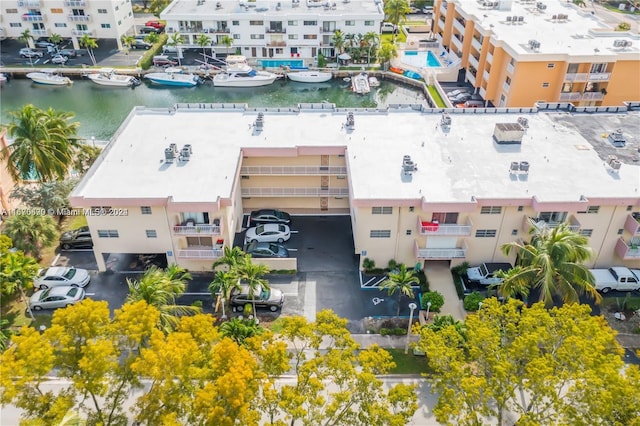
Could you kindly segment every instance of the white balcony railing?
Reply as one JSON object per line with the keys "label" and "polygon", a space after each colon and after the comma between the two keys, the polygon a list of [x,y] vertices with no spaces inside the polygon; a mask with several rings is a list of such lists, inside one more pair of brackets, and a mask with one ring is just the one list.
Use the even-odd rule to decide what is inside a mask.
{"label": "white balcony railing", "polygon": [[462,248],[417,248],[416,258],[421,259],[443,259],[462,258],[466,258],[466,249]]}
{"label": "white balcony railing", "polygon": [[177,251],[177,257],[180,258],[203,259],[214,259],[222,257],[224,250],[211,247],[212,248],[196,249],[183,249]]}
{"label": "white balcony railing", "polygon": [[604,94],[601,92],[584,92],[582,95],[582,100],[585,101],[596,101],[601,100],[604,98]]}
{"label": "white balcony railing", "polygon": [[581,93],[579,92],[567,92],[563,93],[560,93],[559,100],[560,101],[579,101],[581,98]]}
{"label": "white balcony railing", "polygon": [[486,62],[489,64],[491,64],[493,59],[493,55],[491,53],[487,53],[486,58]]}
{"label": "white balcony railing", "polygon": [[76,36],[82,36],[86,35],[93,36],[93,31],[91,30],[80,30],[74,29],[73,31],[72,29],[72,34]]}
{"label": "white balcony railing", "polygon": [[44,16],[40,15],[27,14],[23,15],[22,16],[22,21],[29,22],[43,22],[44,20]]}
{"label": "white balcony railing", "polygon": [[74,22],[89,22],[91,19],[90,15],[68,15],[67,17],[69,21]]}
{"label": "white balcony railing", "polygon": [[479,63],[478,59],[473,56],[474,55],[469,55],[468,60],[469,60],[469,64],[473,65],[476,69],[479,69]]}
{"label": "white balcony railing", "polygon": [[588,74],[586,73],[567,73],[565,76],[564,81],[567,82],[586,82]]}
{"label": "white balcony railing", "polygon": [[489,80],[489,72],[485,70],[483,73],[483,79],[488,82]]}
{"label": "white balcony railing", "polygon": [[458,51],[462,52],[462,41],[457,38],[458,37],[452,36],[451,39],[451,43],[456,47]]}
{"label": "white balcony railing", "polygon": [[486,99],[487,91],[486,93],[486,88],[482,87],[481,87],[479,91],[480,96],[484,99]]}
{"label": "white balcony railing", "polygon": [[444,2],[441,3],[440,12],[442,16],[446,15],[447,11],[447,2],[442,1]]}
{"label": "white balcony railing", "polygon": [[458,19],[454,19],[454,23],[453,24],[454,28],[458,30],[461,33],[459,34],[464,34],[465,30],[465,25],[462,24]]}
{"label": "white balcony railing", "polygon": [[474,37],[473,39],[472,37],[472,41],[471,43],[474,48],[479,52],[481,51],[482,44],[479,40]]}
{"label": "white balcony railing", "polygon": [[19,1],[18,2],[18,7],[41,7],[41,0],[21,0]]}
{"label": "white balcony railing", "polygon": [[30,31],[33,36],[45,36],[49,35],[49,30],[45,29],[35,30],[35,29]]}
{"label": "white balcony railing", "polygon": [[591,81],[608,81],[610,78],[610,73],[592,73],[588,75],[588,80]]}
{"label": "white balcony railing", "polygon": [[474,87],[476,83],[476,78],[468,69],[466,72],[466,80],[470,82]]}
{"label": "white balcony railing", "polygon": [[505,92],[508,92],[510,88],[510,86],[506,81],[503,85],[503,88]]}
{"label": "white balcony railing", "polygon": [[86,6],[86,1],[84,0],[65,0],[64,5],[70,7],[82,7]]}
{"label": "white balcony railing", "polygon": [[267,187],[250,187],[248,188],[242,188],[241,193],[242,197],[281,197],[285,196],[300,197],[319,197],[334,196],[345,197],[349,195],[349,189],[345,187],[333,188],[326,188],[328,189],[305,187],[298,188],[286,187],[277,188]]}
{"label": "white balcony railing", "polygon": [[419,219],[418,223],[420,235],[437,236],[467,236],[471,235],[472,226],[468,224],[467,225],[455,224],[440,224],[423,221]]}
{"label": "white balcony railing", "polygon": [[221,231],[219,225],[199,224],[194,225],[186,225],[188,226],[177,225],[173,227],[174,233],[176,235],[220,235]]}
{"label": "white balcony railing", "polygon": [[240,170],[240,175],[347,175],[347,168],[340,166],[260,166],[243,166]]}
{"label": "white balcony railing", "polygon": [[515,70],[514,64],[513,66],[510,62],[507,66],[507,71],[511,74],[513,74]]}

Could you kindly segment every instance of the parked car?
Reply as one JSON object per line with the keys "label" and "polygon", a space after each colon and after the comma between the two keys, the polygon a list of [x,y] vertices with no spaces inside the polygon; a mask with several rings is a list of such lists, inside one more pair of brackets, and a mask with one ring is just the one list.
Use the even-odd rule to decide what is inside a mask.
{"label": "parked car", "polygon": [[246,232],[245,237],[245,243],[256,242],[275,242],[282,243],[290,239],[290,228],[286,225],[274,223],[270,224],[263,224],[256,227],[249,228]]}
{"label": "parked car", "polygon": [[233,311],[242,310],[245,304],[255,304],[255,308],[268,308],[270,311],[275,312],[282,308],[284,300],[284,295],[282,291],[277,289],[266,289],[261,286],[257,286],[251,296],[248,285],[241,285],[240,289],[234,289],[231,294],[230,303]]}
{"label": "parked car", "polygon": [[433,6],[424,6],[422,10],[423,13],[429,15],[433,14]]}
{"label": "parked car", "polygon": [[159,34],[163,32],[163,29],[150,26],[145,26],[141,28],[140,27],[139,33],[143,34],[147,34],[154,33]]}
{"label": "parked car", "polygon": [[165,28],[165,24],[159,21],[155,20],[151,20],[144,23],[145,27],[151,27],[159,29],[163,29]]}
{"label": "parked car", "polygon": [[162,50],[163,53],[170,53],[175,54],[178,52],[178,48],[177,46],[169,45],[163,45]]}
{"label": "parked car", "polygon": [[61,286],[43,290],[38,290],[30,297],[29,302],[31,310],[52,309],[70,306],[84,299],[86,294],[82,288],[67,286]]}
{"label": "parked car", "polygon": [[451,98],[450,99],[451,103],[455,105],[456,104],[460,104],[470,100],[472,95],[469,93],[463,93]]}
{"label": "parked car", "polygon": [[468,94],[469,94],[469,90],[467,89],[457,89],[446,93],[447,97],[450,99],[454,98],[461,95]]}
{"label": "parked car", "polygon": [[290,216],[288,213],[275,209],[262,209],[251,212],[249,221],[251,225],[258,224],[273,223],[290,224],[291,220]]}
{"label": "parked car", "polygon": [[75,49],[62,49],[58,51],[58,55],[59,54],[68,58],[73,58],[77,57],[78,53]]}
{"label": "parked car", "polygon": [[84,226],[74,230],[63,233],[60,238],[60,245],[63,249],[67,250],[73,248],[92,248],[93,244],[91,234],[88,226]]}
{"label": "parked car", "polygon": [[474,100],[468,100],[463,103],[460,103],[455,106],[458,108],[481,108],[485,105],[484,101]]}
{"label": "parked car", "polygon": [[41,270],[37,277],[34,279],[34,288],[44,289],[63,286],[84,287],[89,284],[90,276],[87,270],[73,267],[49,267],[51,268]]}
{"label": "parked car", "polygon": [[414,7],[410,7],[410,14],[417,14],[421,13],[421,9]]}
{"label": "parked car", "polygon": [[23,58],[42,58],[45,54],[41,51],[36,50],[29,48],[21,48],[19,52],[19,56]]}
{"label": "parked car", "polygon": [[178,64],[178,61],[173,58],[170,57],[165,55],[158,55],[154,56],[152,61],[154,66],[174,66]]}
{"label": "parked car", "polygon": [[245,246],[244,252],[256,258],[285,258],[289,257],[289,253],[287,249],[283,246],[279,244],[274,243],[262,242],[252,242]]}
{"label": "parked car", "polygon": [[396,27],[393,23],[387,22],[383,22],[381,26],[381,33],[392,33],[396,31]]}
{"label": "parked car", "polygon": [[60,54],[56,54],[51,58],[51,62],[55,64],[65,64],[68,60],[68,58],[67,57]]}
{"label": "parked car", "polygon": [[46,39],[42,40],[43,39],[39,39],[34,42],[35,47],[40,48],[56,47],[55,46],[55,44],[51,42]]}
{"label": "parked car", "polygon": [[152,44],[146,42],[146,41],[138,39],[134,39],[132,43],[131,44],[131,48],[134,49],[143,49],[147,50],[151,48]]}

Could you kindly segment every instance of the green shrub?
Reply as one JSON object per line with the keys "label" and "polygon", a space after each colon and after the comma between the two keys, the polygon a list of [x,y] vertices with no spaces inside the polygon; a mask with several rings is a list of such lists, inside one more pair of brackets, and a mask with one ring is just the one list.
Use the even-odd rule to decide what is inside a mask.
{"label": "green shrub", "polygon": [[249,303],[248,303],[244,305],[243,311],[243,315],[246,317],[252,315],[253,311],[252,305]]}
{"label": "green shrub", "polygon": [[389,271],[392,271],[398,268],[398,264],[395,259],[390,259],[392,260],[389,260],[387,267]]}
{"label": "green shrub", "polygon": [[464,299],[463,304],[466,311],[473,312],[477,311],[479,308],[479,303],[484,300],[484,296],[475,290],[473,293],[467,295]]}
{"label": "green shrub", "polygon": [[421,293],[425,293],[429,291],[429,283],[425,273],[424,270],[419,270],[416,274],[416,275],[420,281],[420,291]]}
{"label": "green shrub", "polygon": [[394,335],[398,336],[402,335],[406,335],[407,331],[407,330],[401,327],[389,328],[384,328],[384,327],[380,329],[380,333],[378,334],[385,336],[390,335]]}
{"label": "green shrub", "polygon": [[421,306],[421,309],[426,310],[427,308],[427,302],[431,302],[430,309],[429,307],[430,312],[439,312],[444,303],[444,297],[439,292],[435,291],[430,291],[422,294],[420,302]]}
{"label": "green shrub", "polygon": [[460,277],[455,277],[454,275],[453,279],[457,294],[459,299],[462,300],[464,297],[464,290],[463,279]]}
{"label": "green shrub", "polygon": [[203,301],[201,300],[195,300],[191,305],[191,306],[201,308],[203,307]]}
{"label": "green shrub", "polygon": [[144,70],[149,69],[152,65],[153,57],[162,53],[162,47],[167,41],[168,37],[166,33],[164,33],[159,36],[158,42],[154,43],[150,49],[145,52],[138,62],[138,66]]}
{"label": "green shrub", "polygon": [[364,259],[362,264],[365,271],[365,272],[369,272],[375,268],[375,261],[367,257],[367,258]]}
{"label": "green shrub", "polygon": [[456,276],[461,277],[465,275],[467,270],[470,266],[469,262],[464,262],[450,269],[453,276]]}

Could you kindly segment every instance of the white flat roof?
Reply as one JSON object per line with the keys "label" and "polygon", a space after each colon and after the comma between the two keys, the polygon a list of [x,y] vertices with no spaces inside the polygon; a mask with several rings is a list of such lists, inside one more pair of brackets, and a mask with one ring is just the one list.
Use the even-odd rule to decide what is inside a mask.
{"label": "white flat roof", "polygon": [[[296,4],[289,0],[257,0],[253,2],[246,0],[206,0],[199,5],[197,0],[174,0],[161,14],[162,19],[173,19],[190,16],[195,19],[227,19],[231,16],[236,18],[243,15],[256,17],[255,19],[272,17],[277,18],[314,15],[319,18],[323,16],[342,15],[354,16],[361,15],[382,15],[382,1],[377,3],[373,0],[350,0],[346,2],[342,0],[299,0]],[[218,3],[221,7],[217,7]]]}
{"label": "white flat roof", "polygon": [[[625,56],[631,59],[640,60],[640,37],[636,34],[614,31],[614,24],[603,22],[597,15],[601,12],[590,13],[594,10],[586,0],[587,7],[581,8],[573,5],[565,0],[536,0],[522,1],[500,0],[501,4],[511,4],[510,8],[506,7],[502,10],[483,6],[483,1],[463,0],[456,0],[456,8],[474,16],[476,20],[485,31],[491,31],[494,37],[501,40],[518,54],[537,54],[581,56]],[[625,47],[613,47],[614,40],[632,41],[632,45]],[[529,40],[540,41],[540,48],[534,52],[529,46]],[[523,17],[523,22],[513,23],[507,21],[507,17],[515,17]],[[628,19],[634,32],[638,33],[638,24],[634,19]],[[567,15],[566,19],[552,19],[554,15]],[[547,7],[543,10],[538,9],[537,3],[542,3]],[[494,0],[490,3],[498,3],[498,0]]]}
{"label": "white flat roof", "polygon": [[[241,161],[241,148],[346,147],[353,197],[357,199],[423,199],[427,202],[469,202],[472,197],[488,199],[529,199],[535,196],[541,202],[577,201],[582,197],[639,198],[640,172],[637,147],[640,124],[638,113],[572,115],[567,113],[545,113],[521,114],[530,122],[521,145],[498,145],[493,139],[495,123],[516,123],[517,114],[453,114],[450,132],[444,132],[439,126],[441,115],[422,113],[406,109],[383,113],[355,111],[355,129],[349,131],[345,128],[346,112],[333,110],[293,112],[265,112],[263,132],[257,133],[252,128],[257,112],[240,110],[178,110],[173,114],[140,108],[133,111],[105,152],[73,193],[73,197],[102,198],[172,198],[176,202],[211,202],[231,196],[234,179]],[[193,151],[190,161],[164,164],[164,149],[175,142],[180,150],[184,144],[191,144]],[[617,150],[601,134],[623,127],[627,141],[627,148]],[[403,155],[410,155],[419,168],[408,181],[401,176]],[[609,152],[618,152],[623,163],[618,173],[612,172],[604,163]],[[509,173],[510,163],[527,161],[531,164],[529,174],[516,176]]]}

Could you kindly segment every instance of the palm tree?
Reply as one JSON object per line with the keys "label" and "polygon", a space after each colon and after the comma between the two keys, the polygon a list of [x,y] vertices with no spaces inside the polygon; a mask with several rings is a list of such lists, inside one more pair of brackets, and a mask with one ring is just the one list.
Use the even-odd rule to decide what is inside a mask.
{"label": "palm tree", "polygon": [[38,214],[22,214],[8,217],[4,222],[4,226],[3,233],[13,240],[15,248],[33,256],[37,259],[40,259],[40,250],[44,247],[50,247],[58,238],[55,220],[50,215]]}
{"label": "palm tree", "polygon": [[[245,256],[236,266],[237,275],[243,285],[248,286],[250,300],[255,298],[256,292],[260,287],[263,290],[270,290],[269,281],[261,277],[269,272],[269,268],[265,265],[261,264],[254,264],[250,256]],[[257,316],[255,316],[255,299],[253,302],[253,312],[257,322]]]}
{"label": "palm tree", "polygon": [[237,318],[234,318],[220,325],[219,330],[223,336],[232,339],[239,345],[246,345],[245,341],[246,339],[263,333],[264,329],[258,326],[257,321]]}
{"label": "palm tree", "polygon": [[228,271],[234,271],[238,264],[242,262],[243,258],[248,257],[248,255],[242,251],[238,246],[232,248],[224,247],[223,252],[223,256],[217,259],[212,265],[212,269],[214,269],[221,265],[226,265]]}
{"label": "palm tree", "polygon": [[[400,22],[404,22],[406,18],[406,15],[410,13],[410,8],[409,4],[407,0],[386,0],[384,7],[385,18],[387,22],[390,22],[395,25],[395,28],[398,28]],[[394,43],[395,41],[397,30],[394,32],[393,39]]]}
{"label": "palm tree", "polygon": [[74,122],[69,122],[73,117],[72,113],[56,111],[50,108],[44,111],[28,103],[21,110],[8,113],[12,120],[8,127],[8,133],[14,139],[13,143],[0,151],[0,159],[6,160],[7,169],[14,180],[21,181],[33,178],[34,172],[38,179],[47,181],[64,179],[68,173],[78,141],[76,134],[80,123]]}
{"label": "palm tree", "polygon": [[84,174],[92,165],[102,152],[102,149],[99,147],[86,144],[80,144],[74,155],[73,166],[74,170],[80,174]]}
{"label": "palm tree", "polygon": [[226,54],[229,55],[229,49],[232,45],[234,41],[232,37],[226,35],[222,37],[220,41],[223,45],[225,45],[226,50]]}
{"label": "palm tree", "polygon": [[[172,46],[177,48],[177,47],[183,43],[184,39],[180,33],[176,32],[170,36],[166,43],[167,46]],[[181,59],[182,55],[178,54],[177,56],[179,64],[181,65]]]}
{"label": "palm tree", "polygon": [[333,34],[331,39],[336,51],[336,56],[342,53],[343,51],[345,41],[345,37],[343,32],[342,31],[338,29],[339,30],[335,30]]}
{"label": "palm tree", "polygon": [[398,56],[396,44],[388,43],[383,43],[381,47],[378,50],[377,55],[380,59],[382,63],[385,70],[388,69],[389,64],[392,59]]}
{"label": "palm tree", "polygon": [[30,43],[34,38],[29,29],[26,29],[19,35],[18,40],[25,43],[26,47],[30,47]]}
{"label": "palm tree", "polygon": [[121,38],[122,44],[125,46],[126,50],[126,54],[128,54],[131,47],[135,42],[135,37],[132,35],[123,35]]}
{"label": "palm tree", "polygon": [[4,253],[0,261],[0,281],[2,284],[2,294],[7,296],[13,294],[16,290],[20,290],[21,298],[26,305],[27,310],[32,319],[34,319],[27,299],[24,294],[25,289],[31,288],[33,284],[33,279],[37,274],[39,266],[35,259],[29,256],[25,256],[22,251]]}
{"label": "palm tree", "polygon": [[397,316],[400,316],[400,300],[403,295],[413,299],[414,293],[412,287],[414,285],[418,285],[420,281],[413,270],[408,270],[404,264],[400,264],[398,272],[390,272],[388,278],[379,285],[379,289],[386,289],[390,297],[397,292],[398,294],[398,303]]}
{"label": "palm tree", "polygon": [[84,34],[80,40],[78,41],[80,46],[87,48],[87,50],[91,60],[92,60],[93,66],[96,66],[96,60],[94,55],[93,50],[98,48],[98,44],[96,40],[92,38],[91,38],[89,34]]}
{"label": "palm tree", "polygon": [[200,308],[193,306],[177,305],[176,301],[185,291],[186,285],[186,281],[191,279],[191,275],[184,269],[174,264],[170,266],[165,270],[160,269],[155,266],[150,267],[138,281],[127,278],[127,284],[129,288],[129,294],[126,300],[127,304],[143,300],[148,304],[153,306],[160,311],[160,316],[158,326],[163,332],[168,333],[175,329],[179,321],[179,317],[183,315],[192,315],[200,312]]}
{"label": "palm tree", "polygon": [[240,286],[238,282],[238,276],[235,270],[225,271],[220,270],[216,272],[214,279],[210,284],[208,288],[212,295],[212,297],[216,296],[218,300],[222,299],[223,309],[223,318],[226,317],[224,306],[230,300],[232,289],[240,289]]}
{"label": "palm tree", "polygon": [[370,59],[372,47],[374,50],[376,50],[380,40],[379,34],[375,32],[368,32],[362,37],[362,41],[368,49],[367,62],[368,66],[370,63]]}
{"label": "palm tree", "polygon": [[510,297],[519,294],[523,294],[522,287],[535,288],[540,292],[539,300],[544,301],[547,306],[552,305],[554,296],[560,296],[564,303],[578,303],[580,295],[587,294],[599,301],[601,297],[595,289],[593,276],[583,264],[592,257],[592,251],[588,244],[588,238],[569,229],[565,222],[551,229],[547,224],[531,222],[531,241],[527,243],[512,242],[504,244],[501,248],[502,252],[508,257],[514,251],[517,257],[517,265],[520,269],[507,275],[500,289],[501,295]]}
{"label": "palm tree", "polygon": [[211,46],[211,38],[203,34],[201,34],[197,37],[196,42],[203,50],[203,57],[205,58],[205,62],[207,62],[207,57],[205,51],[206,46]]}
{"label": "palm tree", "polygon": [[151,32],[145,36],[144,41],[151,44],[155,44],[159,41],[160,37],[157,33],[153,32]]}
{"label": "palm tree", "polygon": [[62,36],[56,33],[54,33],[50,36],[48,37],[48,41],[56,45],[56,47],[60,44],[63,39],[62,40]]}

